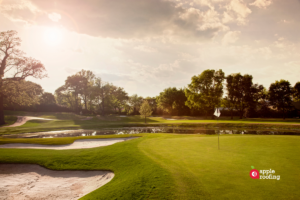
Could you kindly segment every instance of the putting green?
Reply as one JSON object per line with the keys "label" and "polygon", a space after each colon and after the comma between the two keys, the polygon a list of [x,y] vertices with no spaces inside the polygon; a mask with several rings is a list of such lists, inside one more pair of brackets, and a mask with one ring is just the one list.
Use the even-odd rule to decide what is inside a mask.
{"label": "putting green", "polygon": [[[52,169],[62,170],[67,169],[90,170],[112,170],[115,174],[115,178],[106,185],[83,197],[83,199],[297,199],[300,195],[300,160],[299,156],[300,148],[300,136],[294,136],[229,135],[219,137],[221,150],[217,149],[217,136],[193,135],[156,134],[145,134],[144,137],[104,147],[89,149],[55,151],[51,150],[5,149],[0,149],[0,163],[36,163]],[[258,170],[275,170],[275,174],[280,176],[280,180],[263,180],[251,179],[249,175],[252,165]]]}

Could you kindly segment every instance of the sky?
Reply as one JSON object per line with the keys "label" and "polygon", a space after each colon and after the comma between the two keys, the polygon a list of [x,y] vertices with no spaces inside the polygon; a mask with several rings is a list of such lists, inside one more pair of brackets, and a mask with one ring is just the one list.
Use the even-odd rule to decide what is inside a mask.
{"label": "sky", "polygon": [[44,64],[49,77],[41,80],[37,79],[28,79],[41,85],[45,91],[53,93],[56,89],[64,84],[67,77],[83,69],[92,71],[103,80],[124,88],[130,95],[137,94],[144,97],[151,96],[156,96],[166,88],[171,87],[183,88],[190,84],[192,76],[200,74],[207,69],[223,70],[226,76],[233,73],[249,74],[253,76],[253,82],[264,85],[267,89],[274,81],[282,79],[289,80],[292,85],[300,80],[300,0],[149,0],[20,0],[0,0],[0,32],[11,30],[16,30],[22,41],[21,49],[29,56],[39,60]]}

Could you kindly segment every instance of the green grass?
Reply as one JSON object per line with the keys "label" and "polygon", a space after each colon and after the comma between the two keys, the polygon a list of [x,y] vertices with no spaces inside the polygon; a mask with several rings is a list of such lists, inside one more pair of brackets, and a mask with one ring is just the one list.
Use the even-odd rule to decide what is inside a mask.
{"label": "green grass", "polygon": [[1,125],[0,127],[3,126],[8,126],[16,122],[17,121],[17,117],[15,116],[10,115],[6,115],[4,118],[6,123],[5,125]]}
{"label": "green grass", "polygon": [[[41,165],[51,169],[60,170],[112,170],[115,174],[114,179],[104,186],[87,195],[81,199],[214,199],[298,199],[300,193],[299,189],[300,185],[300,159],[299,155],[300,149],[300,136],[267,136],[245,135],[224,135],[220,137],[220,151],[217,147],[217,136],[161,134],[143,134],[143,137],[109,146],[89,149],[56,151],[50,150],[8,149],[0,149],[0,163],[32,163]],[[255,180],[248,177],[252,166],[259,170],[275,169],[276,175],[280,175],[280,180]],[[59,141],[60,137],[53,139],[24,139],[36,144],[43,140],[58,144],[71,142],[75,139]],[[11,141],[0,139],[3,144]]]}

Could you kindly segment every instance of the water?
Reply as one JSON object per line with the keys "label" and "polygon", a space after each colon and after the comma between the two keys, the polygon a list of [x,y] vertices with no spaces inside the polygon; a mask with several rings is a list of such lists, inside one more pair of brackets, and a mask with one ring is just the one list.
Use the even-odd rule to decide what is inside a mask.
{"label": "water", "polygon": [[3,137],[16,138],[43,138],[66,137],[88,136],[105,135],[116,135],[129,134],[150,133],[166,133],[189,134],[206,134],[210,135],[217,134],[243,134],[266,135],[300,135],[300,131],[296,132],[289,131],[276,131],[254,130],[248,130],[226,129],[211,129],[197,128],[169,127],[128,127],[124,128],[110,128],[99,130],[70,130],[54,131],[33,133],[29,133],[10,135],[3,135]]}

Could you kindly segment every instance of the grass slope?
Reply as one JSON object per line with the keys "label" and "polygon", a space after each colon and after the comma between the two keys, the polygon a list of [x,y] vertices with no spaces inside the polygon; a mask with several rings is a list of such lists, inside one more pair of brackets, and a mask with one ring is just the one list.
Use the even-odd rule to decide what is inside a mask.
{"label": "grass slope", "polygon": [[[116,178],[104,186],[87,195],[82,199],[214,199],[298,199],[299,195],[300,179],[299,136],[284,136],[224,135],[220,137],[221,150],[217,149],[217,136],[161,134],[144,134],[144,137],[104,147],[81,150],[65,150],[61,151],[49,150],[0,149],[0,163],[34,163],[45,166],[51,169],[62,170],[70,169],[77,170],[113,170]],[[258,170],[267,170],[271,168],[275,170],[277,175],[281,176],[280,180],[255,180],[248,177],[252,165]],[[29,139],[33,141],[37,139]]]}
{"label": "grass slope", "polygon": [[[203,137],[195,136],[174,136],[164,135],[166,136],[144,140],[139,144],[139,148],[156,162],[172,173],[174,179],[180,191],[176,193],[176,199],[298,199],[300,194],[299,188],[300,186],[300,160],[299,156],[300,148],[299,144],[300,140],[300,136],[220,136],[221,150],[218,150],[216,136],[207,136]],[[274,169],[277,175],[281,176],[281,180],[261,180],[251,179],[249,175],[252,165],[258,170],[265,170]]]}
{"label": "grass slope", "polygon": [[16,149],[0,149],[0,163],[25,163],[38,164],[54,170],[110,170],[114,172],[115,176],[112,181],[102,187],[83,197],[82,199],[104,199],[102,200],[113,199],[172,199],[172,191],[175,187],[172,180],[170,173],[164,169],[147,157],[139,150],[137,146],[145,137],[115,144],[111,146],[88,149],[70,150],[55,151],[51,150],[34,150],[24,149],[20,150]]}

